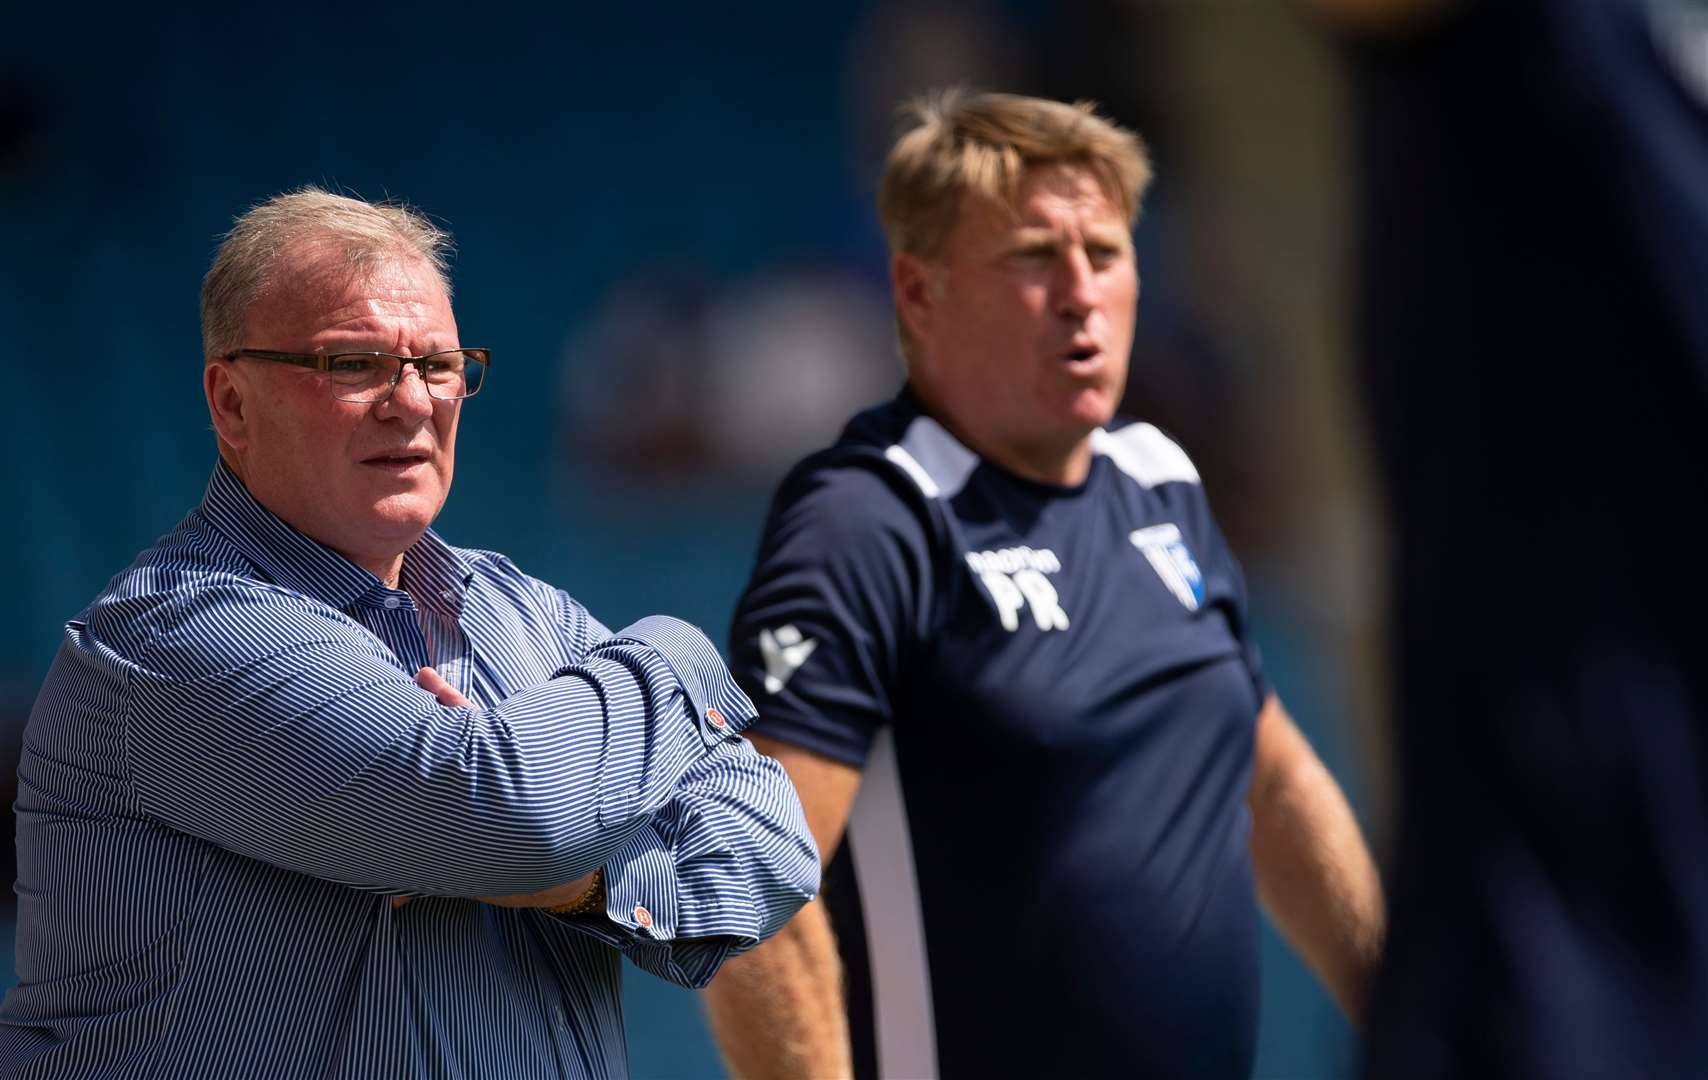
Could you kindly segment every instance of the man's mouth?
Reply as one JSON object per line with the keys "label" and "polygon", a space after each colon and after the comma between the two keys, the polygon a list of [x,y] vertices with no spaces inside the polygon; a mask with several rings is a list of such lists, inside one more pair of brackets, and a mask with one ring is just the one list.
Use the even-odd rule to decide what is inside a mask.
{"label": "man's mouth", "polygon": [[385,454],[372,456],[363,460],[363,464],[391,470],[403,470],[427,463],[430,457],[425,453],[416,453],[406,452],[397,454]]}

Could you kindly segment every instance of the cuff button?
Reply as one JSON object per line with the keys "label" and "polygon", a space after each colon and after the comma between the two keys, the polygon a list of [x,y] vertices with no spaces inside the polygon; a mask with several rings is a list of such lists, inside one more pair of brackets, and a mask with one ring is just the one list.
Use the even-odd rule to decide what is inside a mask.
{"label": "cuff button", "polygon": [[647,929],[651,929],[653,925],[653,917],[649,911],[643,905],[637,904],[634,909],[634,917],[640,926]]}
{"label": "cuff button", "polygon": [[707,710],[706,715],[707,721],[715,728],[722,729],[726,727],[727,721],[723,714],[717,708],[713,707]]}

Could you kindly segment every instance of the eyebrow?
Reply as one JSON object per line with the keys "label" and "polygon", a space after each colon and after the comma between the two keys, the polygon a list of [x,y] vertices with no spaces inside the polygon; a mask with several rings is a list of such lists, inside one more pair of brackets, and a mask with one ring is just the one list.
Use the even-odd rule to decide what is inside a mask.
{"label": "eyebrow", "polygon": [[[1051,227],[1038,225],[1023,225],[1016,227],[1009,235],[1004,248],[1011,250],[1057,245],[1062,242],[1063,232]],[[1100,244],[1130,242],[1132,237],[1129,231],[1112,226],[1091,225],[1080,232],[1081,242]]]}

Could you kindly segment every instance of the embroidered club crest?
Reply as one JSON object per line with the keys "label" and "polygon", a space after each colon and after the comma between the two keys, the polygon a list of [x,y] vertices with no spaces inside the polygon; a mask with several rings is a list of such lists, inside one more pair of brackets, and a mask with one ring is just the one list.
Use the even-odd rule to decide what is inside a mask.
{"label": "embroidered club crest", "polygon": [[1171,523],[1134,530],[1130,535],[1130,540],[1145,556],[1162,581],[1189,611],[1197,611],[1205,596],[1203,575],[1186,545],[1178,527]]}

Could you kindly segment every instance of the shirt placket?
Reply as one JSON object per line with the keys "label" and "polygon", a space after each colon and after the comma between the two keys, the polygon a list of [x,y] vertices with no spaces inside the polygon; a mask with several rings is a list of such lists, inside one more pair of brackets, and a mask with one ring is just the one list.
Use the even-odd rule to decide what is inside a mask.
{"label": "shirt placket", "polygon": [[601,1062],[591,1060],[576,1017],[561,993],[548,979],[543,979],[541,1003],[547,1013],[545,1018],[556,1051],[560,1075],[566,1079],[586,1077],[590,1080],[602,1080],[607,1075]]}
{"label": "shirt placket", "polygon": [[420,610],[419,624],[425,639],[428,662],[448,683],[478,707],[492,704],[495,700],[484,695],[474,686],[469,640],[462,631],[454,614],[425,607]]}
{"label": "shirt placket", "polygon": [[412,675],[429,662],[427,642],[421,628],[416,607],[408,594],[400,590],[382,589],[370,606],[365,603],[359,610],[358,619],[378,638],[392,650],[402,668]]}

